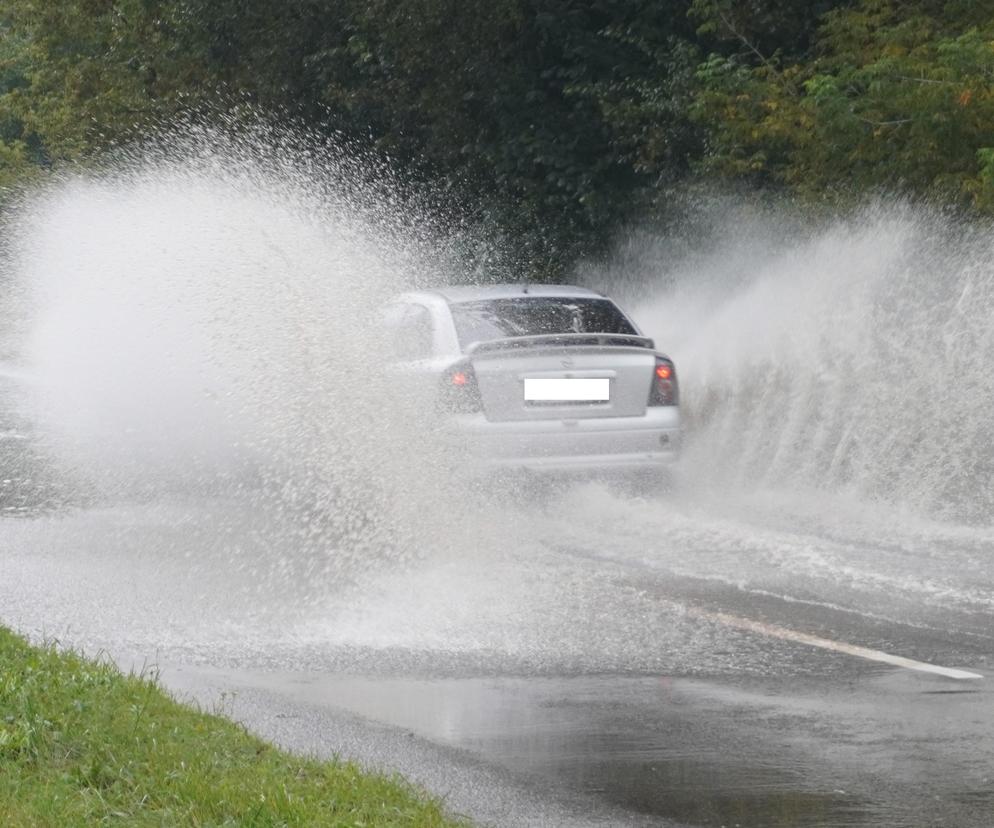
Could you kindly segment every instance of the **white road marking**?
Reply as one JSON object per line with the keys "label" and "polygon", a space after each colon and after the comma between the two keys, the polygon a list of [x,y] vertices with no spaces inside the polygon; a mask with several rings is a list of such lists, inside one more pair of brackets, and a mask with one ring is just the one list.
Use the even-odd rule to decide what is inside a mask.
{"label": "white road marking", "polygon": [[809,645],[815,647],[904,668],[938,675],[957,680],[967,680],[984,679],[983,675],[953,668],[948,668],[899,656],[868,648],[835,641],[803,633],[786,628],[720,612],[711,612],[695,608],[687,608],[687,615],[716,622],[731,627],[785,640]]}

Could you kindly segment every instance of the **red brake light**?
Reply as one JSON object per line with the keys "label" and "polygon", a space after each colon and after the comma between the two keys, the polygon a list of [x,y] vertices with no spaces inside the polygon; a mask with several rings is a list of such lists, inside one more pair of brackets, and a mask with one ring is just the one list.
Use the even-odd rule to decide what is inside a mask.
{"label": "red brake light", "polygon": [[448,370],[444,376],[441,392],[440,403],[450,413],[474,413],[482,411],[482,404],[475,374],[471,362],[464,360]]}
{"label": "red brake light", "polygon": [[679,395],[675,368],[670,360],[657,356],[648,402],[648,406],[673,406],[678,405]]}

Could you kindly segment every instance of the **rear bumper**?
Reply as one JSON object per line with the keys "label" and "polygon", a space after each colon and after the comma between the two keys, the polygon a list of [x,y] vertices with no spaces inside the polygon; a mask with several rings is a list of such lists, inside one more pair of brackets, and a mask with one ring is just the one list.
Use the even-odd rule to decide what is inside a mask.
{"label": "rear bumper", "polygon": [[679,458],[681,436],[679,411],[677,407],[648,408],[644,415],[632,417],[608,417],[588,419],[490,422],[481,414],[455,416],[445,427],[445,439],[449,446],[485,470],[520,470],[537,473],[570,474],[622,473],[655,469],[669,465]]}

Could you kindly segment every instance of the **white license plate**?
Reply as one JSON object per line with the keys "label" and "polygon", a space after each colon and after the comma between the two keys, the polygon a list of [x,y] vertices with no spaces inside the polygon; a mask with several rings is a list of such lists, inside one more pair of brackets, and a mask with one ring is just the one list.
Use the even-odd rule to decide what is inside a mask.
{"label": "white license plate", "polygon": [[610,378],[524,378],[524,401],[529,402],[545,402],[560,401],[583,402],[605,402],[610,400]]}

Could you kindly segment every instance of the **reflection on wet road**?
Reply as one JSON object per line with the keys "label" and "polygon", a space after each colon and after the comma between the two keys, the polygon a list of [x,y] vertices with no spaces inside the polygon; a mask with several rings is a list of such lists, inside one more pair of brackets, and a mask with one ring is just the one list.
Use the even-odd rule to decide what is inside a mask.
{"label": "reflection on wet road", "polygon": [[987,686],[952,687],[943,679],[858,667],[833,678],[715,682],[666,676],[634,677],[423,679],[280,673],[225,673],[229,685],[262,687],[303,704],[344,709],[374,721],[382,721],[441,744],[470,751],[509,770],[603,798],[645,816],[654,815],[696,825],[809,826],[985,825],[994,806],[992,729],[988,718],[992,697]]}
{"label": "reflection on wet road", "polygon": [[[0,593],[3,620],[23,630],[111,653],[126,663],[157,661],[181,690],[197,675],[217,688],[264,691],[283,702],[315,710],[345,711],[474,758],[555,799],[577,794],[625,811],[633,824],[780,826],[986,826],[994,809],[994,737],[989,679],[963,681],[901,669],[724,623],[728,615],[987,676],[994,674],[994,641],[982,533],[925,525],[868,532],[851,514],[820,527],[794,514],[800,529],[791,535],[770,503],[703,508],[700,501],[622,499],[599,487],[584,487],[540,505],[505,504],[481,508],[472,527],[449,527],[401,564],[394,558],[344,573],[301,545],[293,515],[270,514],[234,499],[106,506],[0,520],[4,573]],[[940,542],[957,568],[931,569],[930,559]],[[530,824],[527,817],[506,818],[506,824]]]}

